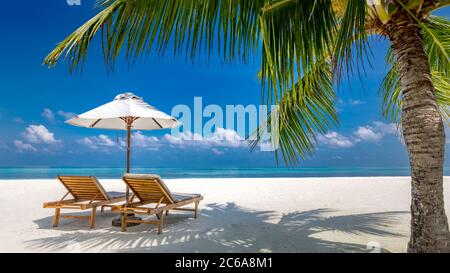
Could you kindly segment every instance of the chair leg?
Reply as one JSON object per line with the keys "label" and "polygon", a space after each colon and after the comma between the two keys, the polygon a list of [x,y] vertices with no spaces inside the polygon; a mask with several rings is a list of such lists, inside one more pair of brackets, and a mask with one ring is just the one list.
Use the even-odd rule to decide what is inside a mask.
{"label": "chair leg", "polygon": [[164,222],[165,215],[164,213],[160,213],[159,216],[158,232],[158,236],[160,234],[162,234],[162,230]]}
{"label": "chair leg", "polygon": [[199,203],[200,202],[195,202],[195,207],[194,218],[196,218],[197,219],[199,215],[198,211]]}
{"label": "chair leg", "polygon": [[127,222],[126,224],[127,219],[127,215],[126,213],[122,213],[121,216],[121,230],[122,232],[126,232]]}
{"label": "chair leg", "polygon": [[96,217],[97,207],[93,207],[95,208],[92,208],[92,212],[90,222],[90,227],[92,230],[95,226],[96,221]]}
{"label": "chair leg", "polygon": [[53,221],[53,227],[57,227],[59,223],[60,213],[60,208],[57,208],[56,207],[54,216]]}

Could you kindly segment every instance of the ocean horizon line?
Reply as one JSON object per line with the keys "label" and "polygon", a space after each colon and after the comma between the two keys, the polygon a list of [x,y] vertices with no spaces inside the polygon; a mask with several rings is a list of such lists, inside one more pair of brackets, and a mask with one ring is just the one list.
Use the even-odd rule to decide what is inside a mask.
{"label": "ocean horizon line", "polygon": [[[136,167],[131,170],[132,173],[151,173],[158,174],[167,179],[192,178],[261,178],[265,177],[274,178],[278,177],[282,178],[323,177],[372,177],[395,176],[410,176],[410,167],[282,167],[262,168],[258,167],[252,168],[192,168],[170,167]],[[102,179],[120,178],[125,172],[125,168],[115,167],[91,167],[87,168],[83,167],[0,167],[0,179],[6,180],[17,179],[49,179],[54,178],[58,175],[92,175]],[[450,175],[450,167],[444,168],[444,175]]]}

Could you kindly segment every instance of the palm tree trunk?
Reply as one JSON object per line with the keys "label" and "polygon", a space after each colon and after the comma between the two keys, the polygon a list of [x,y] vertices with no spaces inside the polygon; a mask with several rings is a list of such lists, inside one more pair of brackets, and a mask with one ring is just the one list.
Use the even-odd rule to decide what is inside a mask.
{"label": "palm tree trunk", "polygon": [[434,87],[431,78],[429,61],[424,49],[424,45],[419,24],[405,13],[397,16],[386,29],[399,65],[400,72],[403,104],[402,109],[402,126],[404,139],[408,150],[411,169],[412,186],[411,191],[412,195],[411,212],[411,235],[408,247],[408,252],[449,252],[449,242],[450,236],[444,207],[443,184],[443,171],[445,139],[444,125],[437,106]]}

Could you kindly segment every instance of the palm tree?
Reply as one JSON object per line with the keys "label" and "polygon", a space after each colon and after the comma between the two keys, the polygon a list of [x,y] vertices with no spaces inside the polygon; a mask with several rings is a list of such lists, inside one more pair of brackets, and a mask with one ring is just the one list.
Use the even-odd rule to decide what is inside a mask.
{"label": "palm tree", "polygon": [[371,53],[370,44],[379,40],[371,38],[377,36],[390,41],[392,47],[385,59],[391,67],[379,90],[383,98],[383,114],[400,124],[410,159],[412,183],[411,226],[411,236],[408,247],[408,252],[440,252],[449,251],[449,230],[444,208],[443,185],[443,169],[445,136],[443,120],[448,120],[450,99],[450,22],[445,18],[430,15],[432,11],[450,5],[450,0],[279,0],[165,0],[103,0],[99,4],[100,12],[76,30],[58,45],[45,59],[45,65],[54,66],[63,54],[69,60],[71,72],[82,69],[90,42],[97,33],[101,32],[106,65],[112,68],[120,52],[124,50],[127,61],[132,62],[141,56],[152,51],[163,54],[170,44],[176,54],[184,55],[193,61],[199,56],[207,58],[216,52],[226,62],[237,60],[246,61],[249,57],[257,55],[262,57],[260,75],[264,102],[268,104],[278,104],[279,116],[278,128],[280,144],[279,154],[288,163],[295,163],[313,153],[317,135],[326,133],[330,127],[337,124],[337,116],[334,106],[335,99],[334,82],[339,83],[343,76],[363,72]]}

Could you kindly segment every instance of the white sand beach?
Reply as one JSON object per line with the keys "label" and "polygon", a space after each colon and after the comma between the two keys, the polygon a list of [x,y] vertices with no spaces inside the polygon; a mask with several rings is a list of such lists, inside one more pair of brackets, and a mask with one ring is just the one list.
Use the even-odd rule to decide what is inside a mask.
{"label": "white sand beach", "polygon": [[[183,179],[165,180],[172,191],[202,193],[205,198],[201,205],[200,219],[194,219],[190,212],[174,212],[167,218],[163,235],[157,235],[155,226],[143,225],[131,228],[124,234],[110,224],[117,215],[108,211],[97,214],[97,228],[89,231],[87,222],[71,219],[62,219],[58,228],[52,228],[53,209],[42,209],[42,202],[59,200],[66,191],[56,180],[0,180],[0,214],[2,218],[0,226],[0,252],[369,252],[372,246],[379,246],[384,252],[405,252],[409,234],[409,222],[410,186],[408,177],[376,177],[371,178],[322,178],[210,179]],[[124,184],[119,180],[99,180],[107,190],[123,190]],[[450,212],[450,177],[445,177],[446,210]]]}

